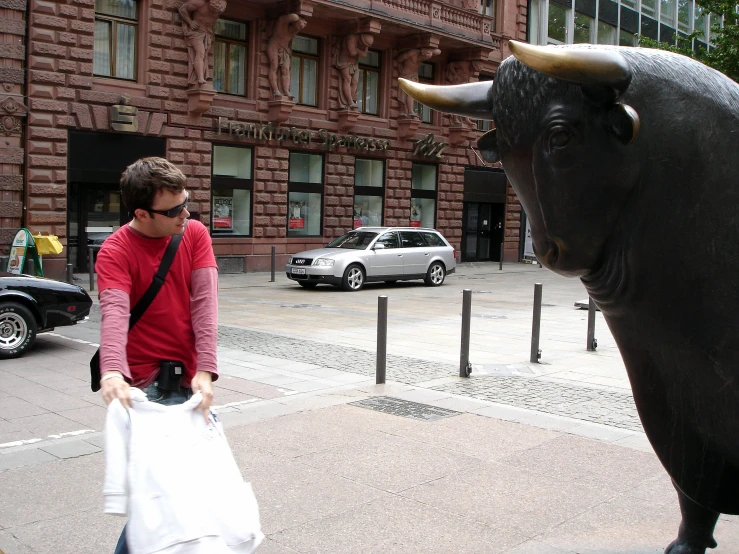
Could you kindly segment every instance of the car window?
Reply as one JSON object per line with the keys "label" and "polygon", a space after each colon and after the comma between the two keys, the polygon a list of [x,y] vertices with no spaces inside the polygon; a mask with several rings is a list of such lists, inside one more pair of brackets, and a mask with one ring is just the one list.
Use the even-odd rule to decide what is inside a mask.
{"label": "car window", "polygon": [[365,249],[377,235],[377,233],[371,232],[351,232],[353,233],[348,233],[336,239],[327,245],[327,247],[332,248],[355,249]]}
{"label": "car window", "polygon": [[443,240],[438,234],[431,232],[419,232],[423,237],[428,245],[429,246],[446,246]]}
{"label": "car window", "polygon": [[394,248],[399,248],[400,246],[397,234],[396,232],[388,232],[382,235],[381,235],[376,244],[383,244],[387,249]]}
{"label": "car window", "polygon": [[401,231],[400,234],[401,243],[403,248],[424,247],[426,246],[426,244],[421,236],[418,232],[412,231]]}

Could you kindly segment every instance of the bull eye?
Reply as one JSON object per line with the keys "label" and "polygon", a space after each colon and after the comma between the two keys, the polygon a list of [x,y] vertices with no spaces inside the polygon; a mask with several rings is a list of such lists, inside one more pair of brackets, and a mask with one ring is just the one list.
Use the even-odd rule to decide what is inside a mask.
{"label": "bull eye", "polygon": [[562,129],[558,129],[553,132],[550,136],[549,145],[550,143],[550,148],[561,148],[566,146],[569,142],[570,138],[570,134],[566,130]]}

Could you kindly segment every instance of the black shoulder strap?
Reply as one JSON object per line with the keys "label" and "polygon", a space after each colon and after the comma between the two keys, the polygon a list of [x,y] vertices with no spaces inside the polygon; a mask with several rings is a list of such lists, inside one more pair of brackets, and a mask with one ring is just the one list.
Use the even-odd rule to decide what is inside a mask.
{"label": "black shoulder strap", "polygon": [[149,287],[131,311],[129,322],[129,330],[133,328],[136,323],[148,308],[156,296],[163,285],[167,274],[175,257],[179,245],[185,232],[181,234],[173,235],[171,240],[165,251],[157,271]]}

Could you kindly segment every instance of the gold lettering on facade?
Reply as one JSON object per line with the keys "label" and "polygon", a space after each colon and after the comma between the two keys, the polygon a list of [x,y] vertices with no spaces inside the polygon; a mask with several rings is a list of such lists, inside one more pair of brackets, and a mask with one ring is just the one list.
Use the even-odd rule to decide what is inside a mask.
{"label": "gold lettering on facade", "polygon": [[129,105],[130,101],[129,97],[124,94],[121,98],[121,104],[111,106],[111,114],[110,118],[111,124],[111,128],[117,131],[124,132],[134,132],[138,131],[138,127],[137,108]]}
{"label": "gold lettering on facade", "polygon": [[434,134],[429,134],[424,138],[414,142],[414,149],[413,154],[428,157],[441,158],[444,149],[446,145],[442,142],[434,141]]}

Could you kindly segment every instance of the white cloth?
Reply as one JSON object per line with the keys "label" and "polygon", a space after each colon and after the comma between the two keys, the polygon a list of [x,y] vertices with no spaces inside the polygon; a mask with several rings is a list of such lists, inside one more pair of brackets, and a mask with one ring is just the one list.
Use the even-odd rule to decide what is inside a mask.
{"label": "white cloth", "polygon": [[105,430],[105,513],[130,516],[125,531],[130,554],[251,554],[262,540],[257,503],[250,484],[243,480],[229,447],[221,423],[212,415],[210,424],[206,424],[202,410],[195,410],[202,398],[199,392],[182,405],[166,406],[148,401],[142,390],[131,388],[132,409],[126,409],[117,399],[109,404]]}

